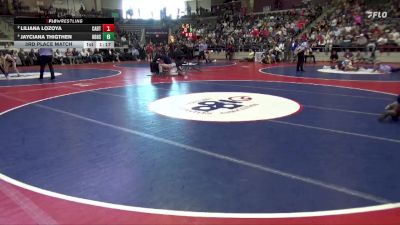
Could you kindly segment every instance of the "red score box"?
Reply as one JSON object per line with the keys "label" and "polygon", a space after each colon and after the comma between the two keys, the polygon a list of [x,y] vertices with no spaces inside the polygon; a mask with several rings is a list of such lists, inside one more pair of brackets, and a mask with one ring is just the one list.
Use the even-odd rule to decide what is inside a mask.
{"label": "red score box", "polygon": [[114,24],[103,24],[103,32],[114,32]]}

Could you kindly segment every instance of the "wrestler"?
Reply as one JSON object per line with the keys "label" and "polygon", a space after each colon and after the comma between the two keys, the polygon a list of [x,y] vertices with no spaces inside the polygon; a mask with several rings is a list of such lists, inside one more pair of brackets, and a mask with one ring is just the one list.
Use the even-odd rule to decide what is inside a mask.
{"label": "wrestler", "polygon": [[398,95],[397,100],[394,102],[390,104],[385,107],[385,112],[380,116],[378,120],[381,122],[385,120],[386,118],[390,116],[393,121],[398,121],[400,116],[400,95]]}
{"label": "wrestler", "polygon": [[8,78],[8,72],[10,67],[13,67],[16,72],[18,77],[20,76],[20,74],[18,70],[16,65],[16,61],[14,57],[16,56],[10,54],[12,54],[12,50],[11,52],[7,53],[0,52],[0,69],[4,75]]}

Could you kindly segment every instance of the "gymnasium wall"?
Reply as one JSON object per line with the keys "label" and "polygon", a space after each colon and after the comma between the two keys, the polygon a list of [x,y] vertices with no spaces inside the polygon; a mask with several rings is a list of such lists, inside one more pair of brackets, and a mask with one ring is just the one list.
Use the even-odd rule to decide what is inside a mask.
{"label": "gymnasium wall", "polygon": [[[270,9],[274,9],[275,3],[278,0],[254,0],[254,12],[262,12],[264,7],[269,6],[272,8]],[[281,9],[289,9],[302,3],[302,0],[280,0],[282,7]]]}

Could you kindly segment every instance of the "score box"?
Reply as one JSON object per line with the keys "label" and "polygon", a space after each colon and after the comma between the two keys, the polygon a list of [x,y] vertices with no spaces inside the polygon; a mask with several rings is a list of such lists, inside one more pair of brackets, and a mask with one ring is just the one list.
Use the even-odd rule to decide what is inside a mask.
{"label": "score box", "polygon": [[103,32],[102,35],[102,40],[105,41],[113,41],[115,40],[115,36],[114,32]]}
{"label": "score box", "polygon": [[114,32],[115,26],[114,28],[114,24],[103,24],[103,30],[101,31],[106,32]]}

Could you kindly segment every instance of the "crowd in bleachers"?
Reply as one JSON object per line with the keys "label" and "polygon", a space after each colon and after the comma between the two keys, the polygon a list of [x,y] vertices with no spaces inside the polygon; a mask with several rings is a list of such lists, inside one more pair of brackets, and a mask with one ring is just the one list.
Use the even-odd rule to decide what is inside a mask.
{"label": "crowd in bleachers", "polygon": [[127,46],[125,45],[133,46],[138,45],[140,41],[139,35],[137,33],[133,32],[128,32],[125,30],[117,28],[117,38],[120,43],[118,43],[122,46]]}
{"label": "crowd in bleachers", "polygon": [[290,10],[278,13],[270,13],[263,15],[245,15],[226,13],[217,19],[218,23],[197,24],[196,36],[206,39],[210,46],[225,46],[229,43],[232,44],[240,49],[248,49],[255,45],[269,45],[283,41],[294,36],[300,32],[303,27],[316,17],[318,10],[311,8],[310,9],[300,10]]}
{"label": "crowd in bleachers", "polygon": [[[263,51],[268,63],[282,60],[291,61],[294,55],[294,50],[301,41],[308,41],[309,47],[306,51],[306,58],[316,59],[312,51],[321,51],[332,52],[332,48],[339,52],[348,49],[355,52],[356,58],[371,61],[375,60],[375,51],[400,51],[399,19],[400,13],[400,2],[395,0],[383,1],[383,3],[365,0],[335,0],[328,7],[323,9],[317,5],[309,5],[303,9],[272,12],[261,15],[247,15],[236,10],[227,10],[218,17],[215,22],[200,20],[194,23],[195,34],[193,39],[181,38],[179,26],[175,31],[179,43],[183,44],[195,50],[201,41],[208,44],[208,48],[217,52],[224,50],[229,59],[235,51]],[[376,18],[369,16],[369,11],[387,13],[385,18]],[[315,24],[306,30],[302,30],[314,20]],[[328,13],[322,19],[321,13],[327,9]]]}
{"label": "crowd in bleachers", "polygon": [[87,10],[82,3],[81,6],[78,10],[74,11],[69,10],[65,8],[56,8],[51,4],[47,6],[42,5],[32,6],[21,0],[14,0],[11,2],[8,0],[0,0],[0,15],[28,16],[36,16],[57,17],[61,18],[82,17],[104,17],[104,12],[94,10],[96,9]]}
{"label": "crowd in bleachers", "polygon": [[206,9],[202,7],[198,7],[197,9],[192,9],[188,4],[186,11],[187,11],[187,15],[180,17],[182,18],[186,18],[207,17],[214,17],[219,16],[223,14],[234,14],[237,12],[239,12],[243,14],[247,11],[246,7],[242,6],[240,1],[231,1],[233,2],[229,2],[221,4],[211,6],[211,9]]}
{"label": "crowd in bleachers", "polygon": [[[308,39],[312,44],[313,47],[318,47],[330,52],[332,48],[352,48],[356,50],[363,50],[367,48],[372,51],[378,48],[381,52],[387,49],[394,49],[400,46],[400,35],[399,33],[400,21],[392,18],[400,18],[400,1],[392,0],[386,3],[381,3],[377,2],[373,4],[367,4],[362,0],[354,0],[348,1],[340,0],[335,3],[335,10],[312,27],[304,34],[304,38]],[[385,18],[379,18],[368,15],[368,12],[386,12],[388,16]]]}
{"label": "crowd in bleachers", "polygon": [[271,61],[276,61],[283,60],[286,54],[287,61],[293,53],[293,46],[297,43],[294,37],[300,33],[304,27],[319,16],[322,11],[321,6],[310,5],[306,8],[295,10],[289,10],[278,12],[271,12],[260,15],[246,15],[240,11],[228,10],[218,17],[214,23],[209,21],[205,22],[200,21],[194,24],[195,30],[195,34],[193,40],[188,40],[181,35],[179,26],[175,31],[175,34],[179,43],[194,49],[198,46],[200,42],[204,42],[208,45],[208,49],[214,50],[217,52],[224,50],[228,58],[231,58],[235,51],[247,51],[251,50],[260,51],[264,51],[271,56]]}
{"label": "crowd in bleachers", "polygon": [[48,7],[40,6],[38,15],[41,16],[49,17],[66,18],[74,17],[93,18],[98,18],[103,17],[103,13],[99,11],[94,10],[96,9],[86,10],[82,5],[81,7],[78,11],[74,12],[70,12],[70,11],[64,8],[55,8],[51,5]]}

